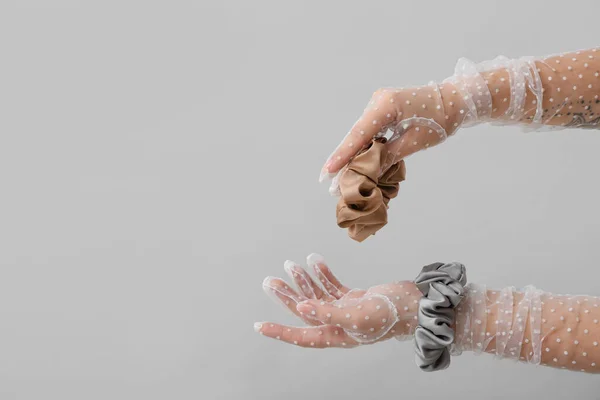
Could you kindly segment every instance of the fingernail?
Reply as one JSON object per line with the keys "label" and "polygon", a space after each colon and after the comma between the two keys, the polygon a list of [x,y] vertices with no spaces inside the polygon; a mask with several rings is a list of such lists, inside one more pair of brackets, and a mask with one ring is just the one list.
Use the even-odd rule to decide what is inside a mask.
{"label": "fingernail", "polygon": [[328,190],[330,195],[335,197],[339,197],[341,194],[339,183],[339,181],[336,175],[333,179]]}
{"label": "fingernail", "polygon": [[255,323],[254,324],[254,331],[258,333],[259,333],[263,325],[262,324],[262,323],[257,322]]}
{"label": "fingernail", "polygon": [[293,273],[292,272],[292,268],[296,265],[296,263],[290,260],[286,260],[284,263],[284,270],[289,274]]}
{"label": "fingernail", "polygon": [[313,305],[306,301],[299,303],[296,308],[297,308],[297,311],[310,318],[315,318],[316,313],[316,309]]}
{"label": "fingernail", "polygon": [[318,264],[324,264],[324,258],[322,255],[315,253],[313,253],[308,256],[307,257],[307,262],[308,266],[314,266]]}
{"label": "fingernail", "polygon": [[286,260],[284,264],[284,269],[286,272],[290,277],[290,278],[294,279],[300,275],[300,273],[295,269],[299,268],[297,263],[294,262],[290,260]]}
{"label": "fingernail", "polygon": [[272,285],[271,284],[271,280],[274,278],[270,276],[267,276],[263,281],[262,285],[263,289],[263,290],[272,289],[273,289]]}
{"label": "fingernail", "polygon": [[320,173],[319,179],[319,183],[321,183],[326,179],[329,174],[327,171],[323,170]]}
{"label": "fingernail", "polygon": [[321,183],[326,179],[331,179],[335,174],[330,173],[329,169],[333,162],[333,160],[329,159],[325,164],[322,169],[319,178],[319,182]]}
{"label": "fingernail", "polygon": [[319,178],[319,183],[321,183],[325,181],[326,180],[330,180],[337,175],[335,173],[331,173],[324,169],[324,170],[321,171]]}
{"label": "fingernail", "polygon": [[285,296],[285,293],[282,293],[282,289],[273,284],[271,280],[275,278],[269,276],[265,278],[262,284],[262,288],[265,293],[274,300],[276,301],[280,301],[281,299],[277,297],[279,296]]}

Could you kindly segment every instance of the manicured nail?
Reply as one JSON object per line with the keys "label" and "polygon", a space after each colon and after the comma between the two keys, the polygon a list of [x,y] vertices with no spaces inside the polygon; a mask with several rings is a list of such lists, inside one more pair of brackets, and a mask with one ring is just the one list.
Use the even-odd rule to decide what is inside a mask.
{"label": "manicured nail", "polygon": [[337,197],[341,195],[341,193],[339,183],[339,175],[336,174],[336,176],[332,178],[329,189],[328,189],[331,196]]}
{"label": "manicured nail", "polygon": [[325,261],[323,256],[319,254],[315,253],[313,253],[308,256],[307,257],[307,265],[312,267],[318,264],[325,264],[324,260]]}
{"label": "manicured nail", "polygon": [[319,183],[321,183],[325,181],[326,180],[330,180],[336,176],[336,174],[335,173],[331,173],[325,170],[323,170],[320,175],[319,178]]}
{"label": "manicured nail", "polygon": [[319,182],[322,183],[324,180],[334,178],[335,174],[330,173],[329,169],[333,162],[333,160],[329,159],[323,167],[320,174],[319,178]]}
{"label": "manicured nail", "polygon": [[274,278],[272,276],[268,276],[263,280],[262,287],[265,292],[271,291],[276,289],[273,284],[272,286],[271,282]]}
{"label": "manicured nail", "polygon": [[298,274],[298,273],[294,271],[295,268],[297,264],[294,262],[290,260],[286,260],[284,263],[284,269],[290,278],[294,279]]}
{"label": "manicured nail", "polygon": [[258,333],[260,332],[261,333],[260,331],[263,325],[262,324],[262,323],[257,322],[255,323],[254,324],[254,331]]}
{"label": "manicured nail", "polygon": [[319,177],[319,183],[322,183],[326,179],[329,174],[327,171],[323,170],[322,170]]}
{"label": "manicured nail", "polygon": [[287,273],[291,275],[292,274],[292,270],[296,263],[290,260],[286,260],[284,263],[284,269]]}

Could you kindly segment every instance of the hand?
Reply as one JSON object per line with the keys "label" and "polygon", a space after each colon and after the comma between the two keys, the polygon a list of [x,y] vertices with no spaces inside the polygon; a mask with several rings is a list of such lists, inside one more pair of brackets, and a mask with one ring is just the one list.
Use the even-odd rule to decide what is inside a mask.
{"label": "hand", "polygon": [[345,286],[336,278],[320,256],[314,254],[307,257],[307,264],[313,268],[317,279],[322,286],[316,283],[306,270],[290,261],[285,262],[284,268],[297,287],[295,291],[290,284],[279,278],[267,277],[263,283],[263,288],[268,295],[306,323],[306,327],[291,327],[270,322],[256,323],[255,330],[263,335],[303,347],[325,348],[329,347],[350,348],[363,344],[371,344],[395,337],[400,338],[411,335],[416,325],[416,314],[421,293],[412,282],[407,281],[375,286],[367,290],[351,289]]}
{"label": "hand", "polygon": [[[380,89],[375,92],[363,114],[337,148],[327,160],[321,172],[320,181],[327,177],[333,177],[366,145],[375,137],[382,136],[389,129],[393,131],[393,135],[387,144],[389,165],[416,152],[436,145],[444,141],[446,137],[456,131],[469,112],[463,105],[460,94],[451,83],[439,85],[433,83],[427,86],[413,88],[387,89]],[[446,107],[443,99],[449,99]]]}

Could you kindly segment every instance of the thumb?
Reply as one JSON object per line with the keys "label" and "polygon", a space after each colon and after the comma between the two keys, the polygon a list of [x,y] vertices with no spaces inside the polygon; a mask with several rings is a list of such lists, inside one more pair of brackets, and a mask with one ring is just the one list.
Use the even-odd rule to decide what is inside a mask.
{"label": "thumb", "polygon": [[386,145],[386,150],[393,160],[388,160],[388,164],[397,160],[403,159],[417,152],[434,146],[443,142],[446,138],[446,131],[439,125],[433,121],[423,118],[413,117],[399,123],[397,130],[394,136]]}
{"label": "thumb", "polygon": [[330,324],[343,328],[351,337],[360,342],[372,342],[384,336],[398,320],[395,307],[389,299],[379,294],[366,294],[366,296],[339,300],[332,303],[321,302],[314,300],[303,301],[297,305],[298,312],[310,319],[314,319],[326,324]]}

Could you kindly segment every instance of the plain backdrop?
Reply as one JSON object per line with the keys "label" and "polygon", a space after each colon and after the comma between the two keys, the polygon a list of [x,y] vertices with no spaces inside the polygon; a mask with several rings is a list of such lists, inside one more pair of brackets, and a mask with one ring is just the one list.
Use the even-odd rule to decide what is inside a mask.
{"label": "plain backdrop", "polygon": [[600,4],[595,0],[562,2],[540,1],[152,1],[1,0],[0,9],[0,400],[191,399],[431,399],[533,399],[599,399],[599,377],[469,355],[454,358],[450,370],[433,374],[421,373],[414,364],[412,344],[393,341],[351,350],[306,350],[259,336],[253,330],[254,321],[298,322],[263,294],[261,283],[266,275],[282,276],[286,258],[302,263],[310,252],[321,252],[348,286],[361,287],[415,277],[423,264],[459,260],[468,266],[470,280],[496,287],[533,284],[547,291],[600,295],[599,131],[575,130],[524,134],[516,127],[477,126],[462,131],[442,145],[407,158],[407,179],[390,208],[390,223],[378,235],[358,245],[335,225],[335,199],[317,182],[321,164],[353,124],[377,87],[420,84],[449,77],[459,56],[481,61],[498,56],[544,55],[598,45]]}

